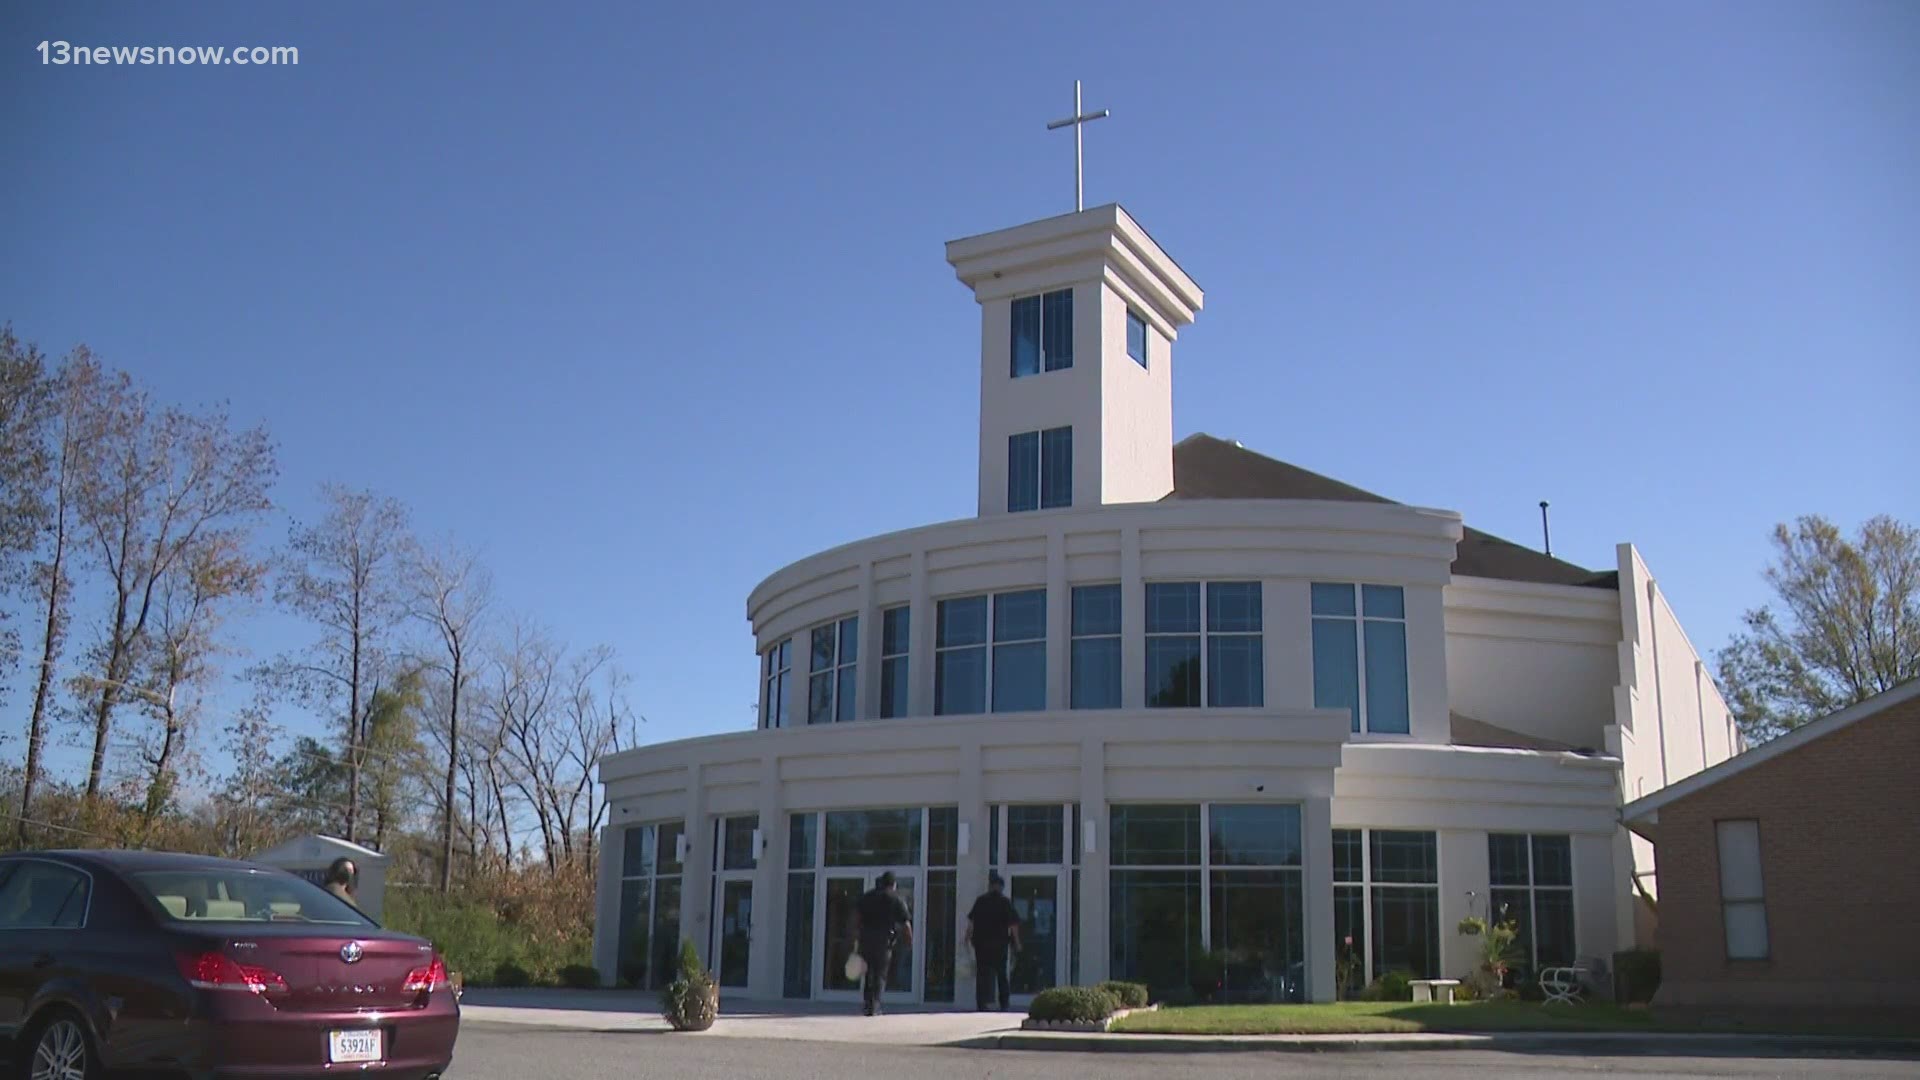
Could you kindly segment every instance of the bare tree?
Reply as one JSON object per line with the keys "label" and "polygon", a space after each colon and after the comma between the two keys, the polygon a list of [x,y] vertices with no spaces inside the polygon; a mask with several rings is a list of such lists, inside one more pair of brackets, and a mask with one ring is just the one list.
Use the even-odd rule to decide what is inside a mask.
{"label": "bare tree", "polygon": [[270,507],[268,492],[276,471],[273,447],[263,428],[234,431],[223,408],[197,415],[173,408],[154,414],[144,391],[117,397],[87,454],[90,478],[78,488],[77,519],[112,587],[112,605],[105,633],[93,653],[99,676],[88,680],[94,741],[86,788],[89,803],[97,797],[104,777],[114,711],[140,661],[161,582],[183,561],[207,532],[233,528],[241,536],[250,520]]}
{"label": "bare tree", "polygon": [[[19,342],[9,324],[0,327],[0,592],[9,592],[25,583],[25,557],[37,547],[51,513],[47,490],[51,467],[47,433],[53,418],[55,398],[51,379],[37,347]],[[19,659],[19,635],[8,623],[9,607],[0,604],[0,702],[4,702],[7,676]]]}
{"label": "bare tree", "polygon": [[631,678],[614,662],[612,650],[603,645],[576,659],[572,669],[571,692],[564,707],[568,723],[566,750],[574,781],[569,800],[584,800],[585,814],[577,831],[570,811],[565,834],[570,855],[573,836],[581,837],[584,865],[590,870],[594,865],[596,838],[608,812],[608,804],[597,796],[595,774],[601,757],[638,745],[637,715],[631,709],[626,692]]}
{"label": "bare tree", "polygon": [[469,683],[475,676],[477,640],[483,616],[491,601],[491,579],[475,554],[450,543],[439,549],[414,548],[410,562],[414,589],[410,607],[413,616],[430,626],[438,646],[429,664],[443,675],[446,689],[445,736],[446,758],[442,830],[440,891],[451,891],[455,847],[457,783],[461,762],[461,703]]}
{"label": "bare tree", "polygon": [[212,798],[223,855],[241,858],[270,845],[275,837],[276,815],[272,813],[269,799],[275,788],[273,748],[275,731],[267,716],[264,702],[258,701],[241,711],[227,728],[226,748],[234,764],[221,789]]}
{"label": "bare tree", "polygon": [[199,694],[215,675],[213,660],[221,648],[218,638],[222,606],[231,601],[254,595],[260,587],[266,568],[246,552],[244,535],[234,531],[213,530],[203,533],[161,580],[150,646],[145,652],[146,671],[139,685],[144,707],[160,729],[145,740],[142,750],[149,778],[143,816],[148,829],[172,798],[177,779],[178,757],[186,747],[190,723],[199,710]]}
{"label": "bare tree", "polygon": [[[491,720],[504,754],[493,766],[494,775],[504,778],[504,786],[511,786],[534,812],[545,857],[550,869],[556,865],[555,818],[547,789],[556,765],[554,712],[559,692],[561,650],[541,631],[524,622],[515,623],[509,638],[489,662]],[[500,811],[503,834],[509,827],[504,801]],[[511,842],[507,843],[507,858],[512,861]]]}
{"label": "bare tree", "polygon": [[318,627],[321,635],[301,656],[281,658],[265,672],[276,682],[291,687],[304,705],[332,714],[342,733],[347,783],[345,830],[348,841],[358,840],[361,783],[376,701],[383,685],[398,677],[387,641],[407,611],[399,579],[409,542],[406,508],[393,499],[328,483],[320,489],[327,510],[316,525],[293,524],[286,548],[279,554],[276,598],[281,605]]}

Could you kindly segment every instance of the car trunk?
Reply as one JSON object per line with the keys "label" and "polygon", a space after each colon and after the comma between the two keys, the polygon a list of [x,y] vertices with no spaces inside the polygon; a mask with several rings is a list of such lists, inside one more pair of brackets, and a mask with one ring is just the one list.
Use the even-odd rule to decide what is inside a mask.
{"label": "car trunk", "polygon": [[311,1012],[402,1009],[417,1006],[425,996],[419,991],[404,988],[410,974],[431,964],[434,954],[425,943],[409,938],[318,932],[313,927],[262,929],[225,939],[220,950],[239,964],[262,968],[278,974],[286,982],[286,993],[270,992],[264,996],[280,1011]]}

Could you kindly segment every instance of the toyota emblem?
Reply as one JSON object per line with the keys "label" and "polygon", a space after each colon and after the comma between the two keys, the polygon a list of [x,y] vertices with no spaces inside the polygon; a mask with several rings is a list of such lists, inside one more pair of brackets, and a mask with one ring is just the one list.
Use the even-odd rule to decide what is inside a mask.
{"label": "toyota emblem", "polygon": [[340,952],[341,959],[346,963],[350,964],[358,962],[363,956],[363,946],[358,941],[351,941],[341,947]]}

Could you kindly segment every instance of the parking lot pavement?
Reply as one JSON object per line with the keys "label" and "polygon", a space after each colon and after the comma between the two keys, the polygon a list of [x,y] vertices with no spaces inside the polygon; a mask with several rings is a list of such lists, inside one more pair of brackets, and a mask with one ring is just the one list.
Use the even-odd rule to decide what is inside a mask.
{"label": "parking lot pavement", "polygon": [[1059,1080],[1064,1077],[1123,1080],[1268,1080],[1278,1076],[1343,1080],[1397,1073],[1434,1080],[1563,1080],[1570,1076],[1620,1075],[1638,1080],[1676,1080],[1701,1077],[1878,1080],[1914,1080],[1920,1076],[1920,1059],[1879,1059],[1853,1056],[1752,1058],[1707,1056],[1681,1057],[1463,1051],[1371,1053],[1181,1055],[1036,1053],[859,1043],[734,1038],[640,1032],[562,1031],[471,1022],[464,1024],[449,1080],[499,1080],[657,1077],[675,1080],[842,1080],[857,1075],[911,1076],[912,1080]]}

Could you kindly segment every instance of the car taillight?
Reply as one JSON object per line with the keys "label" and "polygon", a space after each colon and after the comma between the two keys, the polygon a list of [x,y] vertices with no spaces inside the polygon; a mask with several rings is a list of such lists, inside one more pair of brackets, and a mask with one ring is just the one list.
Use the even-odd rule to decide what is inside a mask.
{"label": "car taillight", "polygon": [[428,992],[446,987],[448,980],[447,970],[442,958],[436,953],[430,964],[422,967],[416,968],[409,972],[403,985],[403,990],[407,992]]}
{"label": "car taillight", "polygon": [[287,992],[289,988],[283,976],[267,968],[239,963],[219,951],[197,954],[182,954],[177,957],[181,975],[196,989],[240,991],[258,994],[278,994]]}

